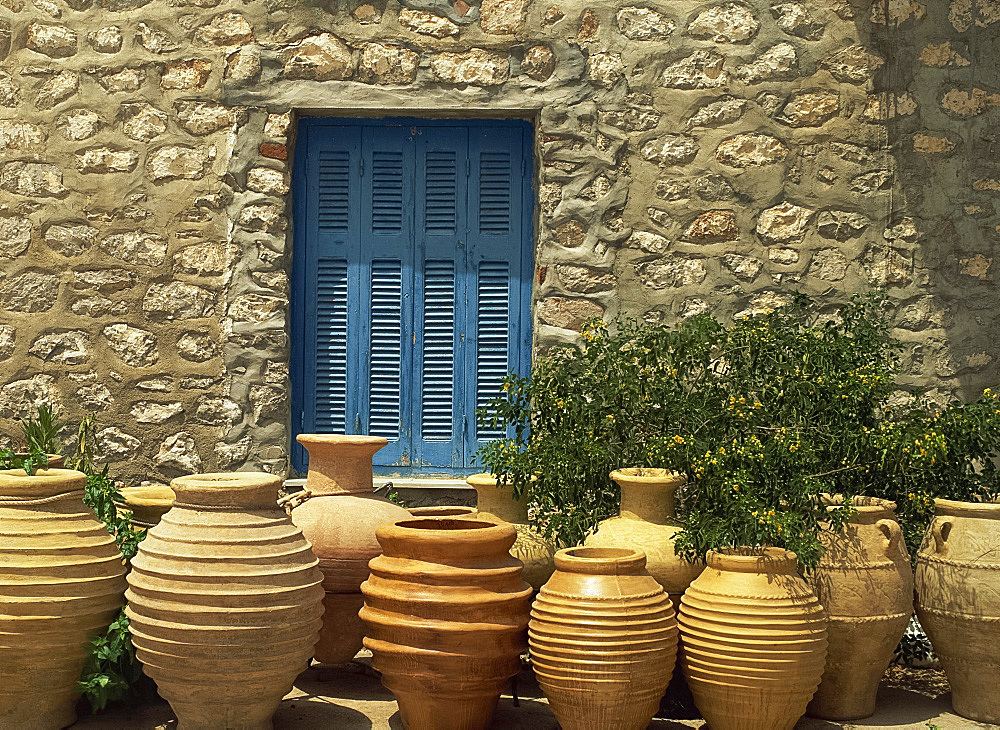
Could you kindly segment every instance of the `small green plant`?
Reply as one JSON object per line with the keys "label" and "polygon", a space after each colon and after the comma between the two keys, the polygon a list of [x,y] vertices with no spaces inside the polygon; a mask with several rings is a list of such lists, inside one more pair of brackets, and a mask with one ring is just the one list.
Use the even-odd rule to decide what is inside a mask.
{"label": "small green plant", "polygon": [[20,419],[23,438],[28,452],[40,452],[46,454],[59,453],[60,449],[58,435],[63,428],[65,424],[57,418],[55,411],[49,404],[38,405],[36,416]]}
{"label": "small green plant", "polygon": [[103,634],[92,639],[89,654],[78,685],[81,692],[87,697],[93,711],[98,712],[104,709],[108,703],[126,698],[142,678],[142,668],[136,657],[128,627],[129,621],[123,609]]}

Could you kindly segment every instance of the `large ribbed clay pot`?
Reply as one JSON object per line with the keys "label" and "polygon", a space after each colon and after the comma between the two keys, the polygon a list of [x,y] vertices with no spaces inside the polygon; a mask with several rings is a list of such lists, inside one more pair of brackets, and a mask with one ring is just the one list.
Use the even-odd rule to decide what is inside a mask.
{"label": "large ribbed clay pot", "polygon": [[22,470],[0,470],[0,729],[9,730],[61,728],[73,724],[78,691],[76,685],[87,656],[89,639],[105,630],[114,619],[124,601],[125,569],[114,539],[81,500],[87,477],[81,472],[62,469],[46,469],[29,476]]}
{"label": "large ribbed clay pot", "polygon": [[191,475],[174,479],[171,485],[177,496],[173,506],[140,544],[128,578],[127,613],[138,660],[179,719],[179,730],[230,728],[271,728],[271,717],[299,673],[305,669],[318,636],[322,611],[322,576],[307,541],[276,502],[280,479],[267,473],[241,472]]}
{"label": "large ribbed clay pot", "polygon": [[642,550],[646,555],[646,569],[664,588],[676,606],[687,587],[704,569],[703,562],[691,563],[676,555],[674,548],[675,537],[682,527],[674,516],[675,496],[676,490],[685,483],[685,476],[664,469],[650,468],[628,468],[611,472],[610,476],[619,485],[621,492],[620,515],[601,521],[597,531],[586,538],[584,545],[595,547],[618,547]]}
{"label": "large ribbed clay pot", "polygon": [[411,517],[407,510],[373,493],[372,457],[389,442],[379,437],[332,434],[300,434],[296,439],[309,451],[309,464],[305,489],[311,496],[292,510],[292,519],[310,542],[324,576],[323,586],[325,590],[323,628],[315,652],[316,660],[323,663],[341,663],[351,661],[362,647],[364,628],[358,614],[364,602],[359,586],[368,576],[368,562],[382,552],[374,535],[379,524]]}
{"label": "large ribbed clay pot", "polygon": [[651,721],[673,673],[678,640],[676,616],[671,600],[645,568],[645,556],[641,551],[621,548],[576,547],[559,551],[555,557],[555,572],[536,597],[532,607],[529,636],[532,664],[538,682],[563,730],[643,730]]}
{"label": "large ribbed clay pot", "polygon": [[917,553],[916,570],[917,616],[932,644],[951,685],[953,709],[961,716],[981,722],[1000,724],[1000,503],[973,503],[936,499],[934,517]]}
{"label": "large ribbed clay pot", "polygon": [[555,568],[554,557],[558,548],[554,542],[542,536],[528,523],[527,496],[523,495],[521,499],[513,500],[510,487],[500,487],[496,479],[492,474],[481,473],[469,476],[465,481],[477,491],[477,518],[513,524],[517,533],[517,538],[510,553],[524,564],[523,577],[536,592],[550,578]]}
{"label": "large ribbed clay pot", "polygon": [[712,730],[791,730],[804,712],[818,685],[823,671],[827,648],[826,615],[815,594],[798,573],[795,553],[775,548],[709,551],[705,571],[690,584],[682,599],[679,616],[681,642],[679,659],[697,706]]}
{"label": "large ribbed clay pot", "polygon": [[522,564],[508,553],[516,538],[514,526],[472,519],[438,518],[413,518],[381,525],[376,532],[383,554],[370,561],[371,575],[362,587],[366,603],[360,614],[366,625],[365,646],[373,652],[373,667],[382,673],[382,682],[396,696],[403,725],[410,730],[469,730],[485,728],[508,679],[520,670],[520,656],[527,648],[527,628],[532,590],[521,578]]}
{"label": "large ribbed clay pot", "polygon": [[[876,498],[854,497],[852,501],[856,511],[839,533],[822,532],[819,539],[825,551],[809,580],[827,614],[829,644],[825,668],[820,685],[807,710],[811,716],[833,720],[847,720],[867,717],[874,714],[878,685],[909,622],[913,604],[913,576],[910,561],[894,511],[895,503]],[[846,508],[835,503],[843,500],[833,497],[828,510],[841,510]]]}

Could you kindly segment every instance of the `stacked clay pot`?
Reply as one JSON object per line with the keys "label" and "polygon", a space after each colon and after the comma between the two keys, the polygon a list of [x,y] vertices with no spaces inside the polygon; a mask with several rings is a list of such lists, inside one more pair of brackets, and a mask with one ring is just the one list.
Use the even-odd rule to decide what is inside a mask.
{"label": "stacked clay pot", "polygon": [[641,730],[649,724],[672,676],[677,650],[677,623],[672,603],[660,585],[645,568],[645,554],[631,549],[579,547],[559,551],[555,557],[555,572],[534,600],[529,627],[529,642],[533,666],[538,682],[563,730],[582,730],[613,728]]}
{"label": "stacked clay pot", "polygon": [[32,477],[20,470],[0,470],[0,729],[62,728],[75,722],[75,704],[79,694],[77,684],[88,653],[89,638],[104,632],[123,604],[125,568],[114,539],[81,500],[87,477],[80,472],[55,468],[37,471]]}
{"label": "stacked clay pot", "polygon": [[137,655],[147,675],[157,683],[159,694],[169,702],[183,730],[219,728],[270,729],[272,715],[312,655],[322,621],[322,575],[305,539],[276,502],[280,479],[265,473],[241,472],[184,476],[171,482],[176,495],[174,506],[148,533],[131,565],[126,610]]}
{"label": "stacked clay pot", "polygon": [[811,589],[797,573],[797,558],[793,552],[775,548],[741,549],[708,552],[706,570],[693,581],[683,596],[679,613],[681,665],[699,710],[713,730],[791,730],[804,712],[819,683],[823,671],[827,647],[825,612]]}
{"label": "stacked clay pot", "polygon": [[554,558],[557,548],[556,543],[540,535],[528,522],[527,495],[523,495],[519,500],[514,500],[510,487],[501,487],[493,475],[482,473],[469,476],[465,481],[477,491],[477,518],[487,520],[510,523],[516,528],[517,538],[510,553],[524,564],[524,579],[537,591],[551,576],[554,570]]}
{"label": "stacked clay pot", "polygon": [[951,685],[953,709],[961,716],[981,722],[1000,724],[1000,573],[1000,503],[973,503],[936,499],[935,514],[917,554],[916,575],[917,615],[932,644]]}
{"label": "stacked clay pot", "polygon": [[514,526],[472,519],[434,518],[413,518],[379,526],[376,535],[384,553],[370,562],[371,575],[362,586],[365,604],[360,614],[366,625],[365,646],[373,652],[373,667],[382,673],[382,682],[396,696],[403,725],[410,730],[469,730],[485,728],[507,680],[520,670],[520,656],[527,648],[526,632],[532,589],[521,579],[522,564],[508,553],[516,538]]}
{"label": "stacked clay pot", "polygon": [[[913,576],[901,529],[895,517],[895,503],[876,498],[856,497],[852,500],[855,511],[840,533],[824,532],[819,535],[824,552],[810,580],[820,602],[827,612],[829,645],[824,673],[819,687],[808,708],[808,715],[833,720],[863,719],[874,714],[878,685],[909,622],[913,603]],[[835,503],[841,500],[833,498],[828,510],[847,509]]]}
{"label": "stacked clay pot", "polygon": [[309,451],[309,463],[305,490],[312,495],[292,510],[292,519],[310,542],[324,576],[323,586],[325,591],[323,628],[315,653],[316,660],[325,663],[341,663],[351,661],[362,647],[364,628],[358,614],[364,602],[359,586],[368,576],[368,562],[382,552],[375,537],[376,528],[383,522],[404,519],[412,515],[405,509],[373,494],[373,455],[389,442],[379,437],[332,434],[300,434],[296,439]]}
{"label": "stacked clay pot", "polygon": [[662,586],[676,606],[689,584],[700,574],[704,567],[703,562],[691,563],[676,555],[673,542],[683,526],[674,517],[675,495],[677,489],[685,483],[685,476],[664,469],[648,468],[630,468],[613,471],[610,476],[619,485],[621,492],[620,515],[601,521],[596,532],[588,536],[584,544],[590,547],[619,547],[643,550],[646,555],[646,569]]}

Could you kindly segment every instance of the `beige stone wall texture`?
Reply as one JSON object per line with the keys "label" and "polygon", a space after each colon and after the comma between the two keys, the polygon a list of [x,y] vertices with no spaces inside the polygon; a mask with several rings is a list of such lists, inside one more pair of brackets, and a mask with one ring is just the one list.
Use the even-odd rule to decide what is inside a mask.
{"label": "beige stone wall texture", "polygon": [[41,401],[51,401],[70,419],[97,412],[102,455],[128,483],[161,482],[188,471],[245,468],[286,471],[288,445],[287,318],[291,236],[289,164],[298,114],[526,116],[536,124],[535,347],[571,340],[584,318],[622,313],[665,322],[710,309],[722,317],[768,309],[796,288],[833,303],[877,283],[897,301],[897,334],[909,343],[904,365],[908,380],[934,385],[940,397],[969,396],[997,381],[995,244],[1000,236],[1000,0],[814,0],[715,2],[687,0],[370,0],[0,0],[0,434],[16,434],[16,419]]}

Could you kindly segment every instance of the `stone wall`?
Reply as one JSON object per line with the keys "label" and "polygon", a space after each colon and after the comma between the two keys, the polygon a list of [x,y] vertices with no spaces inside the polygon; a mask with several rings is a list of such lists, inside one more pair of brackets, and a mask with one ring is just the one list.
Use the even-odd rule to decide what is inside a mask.
{"label": "stone wall", "polygon": [[54,402],[69,419],[97,412],[104,455],[127,481],[164,481],[183,471],[241,468],[286,469],[288,444],[287,318],[291,238],[289,164],[298,114],[529,117],[535,122],[537,175],[535,347],[571,340],[584,318],[624,313],[664,322],[710,309],[723,317],[768,309],[796,288],[834,302],[875,282],[898,300],[897,333],[908,342],[906,377],[936,386],[941,396],[970,395],[997,379],[993,243],[998,238],[1000,182],[1000,0],[876,0],[746,0],[742,2],[534,0],[325,0],[0,0],[0,433],[17,433],[15,418],[42,401]]}

